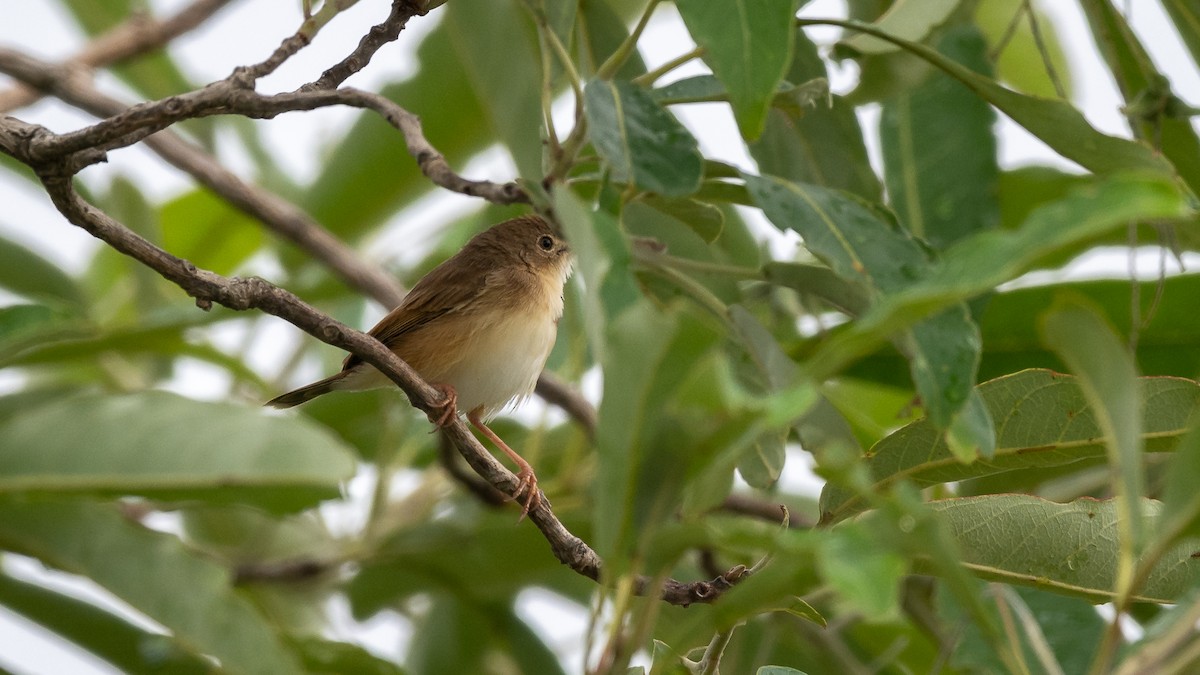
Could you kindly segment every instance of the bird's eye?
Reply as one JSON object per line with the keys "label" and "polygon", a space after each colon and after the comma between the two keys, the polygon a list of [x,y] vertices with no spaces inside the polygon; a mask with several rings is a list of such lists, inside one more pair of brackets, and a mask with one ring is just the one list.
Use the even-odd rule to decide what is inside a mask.
{"label": "bird's eye", "polygon": [[543,235],[538,239],[538,244],[541,249],[545,251],[551,251],[554,246],[554,239],[547,235]]}

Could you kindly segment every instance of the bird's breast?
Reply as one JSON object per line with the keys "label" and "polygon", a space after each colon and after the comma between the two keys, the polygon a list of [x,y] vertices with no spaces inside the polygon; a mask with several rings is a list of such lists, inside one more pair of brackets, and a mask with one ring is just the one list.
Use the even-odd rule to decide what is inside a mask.
{"label": "bird's breast", "polygon": [[471,336],[457,360],[440,373],[428,373],[428,380],[450,384],[457,391],[459,409],[466,413],[482,406],[484,418],[488,418],[501,410],[512,400],[530,394],[555,342],[557,317],[536,308],[495,312],[493,316],[478,317]]}

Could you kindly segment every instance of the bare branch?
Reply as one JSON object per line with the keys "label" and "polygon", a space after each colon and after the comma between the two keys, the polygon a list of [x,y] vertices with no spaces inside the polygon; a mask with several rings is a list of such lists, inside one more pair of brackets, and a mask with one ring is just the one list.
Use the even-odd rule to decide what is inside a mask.
{"label": "bare branch", "polygon": [[[137,14],[96,38],[81,51],[60,66],[66,70],[78,73],[125,60],[160,48],[175,38],[197,27],[230,2],[230,0],[196,0],[172,16],[159,20],[144,14]],[[19,86],[0,92],[0,113],[28,105],[37,101],[43,95],[33,87]]]}
{"label": "bare branch", "polygon": [[[353,88],[330,90],[302,90],[272,95],[260,95],[252,89],[253,81],[236,73],[228,78],[211,84],[199,90],[125,108],[93,125],[74,131],[44,138],[35,150],[35,161],[51,160],[87,149],[101,148],[108,150],[127,146],[183,120],[217,115],[234,114],[260,119],[269,119],[286,112],[311,110],[334,105],[344,105],[373,110],[403,134],[408,149],[425,175],[437,185],[462,194],[481,197],[498,204],[527,203],[529,198],[516,183],[499,184],[465,179],[451,169],[443,156],[425,137],[418,117],[385,97]],[[66,98],[80,83],[72,83],[68,72],[13,50],[0,48],[0,70],[30,85]]]}
{"label": "bare branch", "polygon": [[391,12],[385,21],[373,27],[363,37],[353,52],[337,64],[325,71],[319,79],[305,86],[304,89],[332,89],[341,85],[344,81],[367,65],[376,53],[383,45],[396,39],[407,23],[409,19],[416,15],[423,15],[426,11],[414,0],[393,0]]}
{"label": "bare branch", "polygon": [[553,373],[543,372],[537,382],[535,392],[547,402],[560,408],[581,426],[590,438],[594,438],[597,422],[597,413],[593,405],[576,390],[560,380]]}
{"label": "bare branch", "polygon": [[794,517],[785,505],[741,493],[732,493],[726,497],[719,508],[725,511],[748,516],[775,523],[780,523],[786,518],[788,527],[806,529],[812,527],[812,523],[806,523]]}
{"label": "bare branch", "polygon": [[[398,305],[406,292],[395,278],[379,267],[364,263],[353,249],[331,234],[307,214],[290,202],[259,186],[249,184],[227,169],[206,151],[168,129],[146,137],[145,144],[170,164],[185,172],[232,204],[312,255],[327,266],[345,282],[388,308]],[[100,92],[89,81],[63,76],[62,70],[23,54],[0,49],[0,71],[51,92],[61,100],[101,118],[114,116],[128,108],[123,103]]]}

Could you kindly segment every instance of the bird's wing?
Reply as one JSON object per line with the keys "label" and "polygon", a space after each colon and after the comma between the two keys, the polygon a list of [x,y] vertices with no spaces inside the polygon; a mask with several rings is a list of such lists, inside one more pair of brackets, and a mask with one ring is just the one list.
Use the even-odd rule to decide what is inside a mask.
{"label": "bird's wing", "polygon": [[[452,265],[447,261],[432,270],[421,279],[406,296],[402,303],[377,323],[368,333],[389,347],[395,349],[398,342],[430,322],[445,315],[463,311],[475,301],[486,283],[486,276],[473,266]],[[360,358],[352,354],[345,359],[342,370],[347,370],[362,362]]]}

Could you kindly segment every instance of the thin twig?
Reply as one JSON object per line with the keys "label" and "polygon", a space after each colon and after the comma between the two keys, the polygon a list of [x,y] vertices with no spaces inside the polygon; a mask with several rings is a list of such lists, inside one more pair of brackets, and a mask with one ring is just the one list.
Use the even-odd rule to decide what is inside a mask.
{"label": "thin twig", "polygon": [[1023,7],[1028,19],[1035,45],[1043,61],[1044,66],[1059,98],[1066,100],[1068,97],[1064,86],[1051,59],[1048,49],[1041,31],[1039,22],[1035,12],[1029,0],[1023,0]]}
{"label": "thin twig", "polygon": [[319,79],[302,87],[306,89],[334,89],[367,65],[378,50],[384,45],[395,40],[411,18],[425,13],[421,6],[413,0],[393,0],[391,12],[385,21],[371,28],[363,37],[353,52],[337,64],[326,70]]}
{"label": "thin twig", "polygon": [[[205,150],[168,129],[145,138],[145,144],[168,163],[186,173],[240,210],[260,221],[264,226],[300,247],[329,268],[347,284],[388,308],[398,305],[406,292],[393,276],[381,268],[364,262],[355,251],[329,232],[307,214],[289,201],[259,186],[248,183],[226,168]],[[0,49],[0,71],[52,93],[61,100],[99,117],[111,117],[127,109],[123,103],[103,94],[88,82],[77,79],[53,77],[57,68],[24,55]]]}
{"label": "thin twig", "polygon": [[662,0],[649,0],[638,22],[630,33],[604,63],[600,67],[595,74],[598,79],[605,80],[611,79],[631,55],[635,53],[637,44],[654,11]]}
{"label": "thin twig", "polygon": [[[230,0],[196,0],[170,17],[158,19],[139,13],[97,37],[74,56],[61,64],[62,68],[76,73],[117,63],[158,49],[177,37],[197,27],[230,2]],[[18,86],[0,92],[0,113],[33,104],[44,94],[36,89],[25,86]]]}
{"label": "thin twig", "polygon": [[548,403],[560,408],[582,428],[589,438],[594,438],[597,424],[597,413],[595,408],[580,392],[566,384],[553,374],[548,372],[543,372],[537,382],[535,389],[535,393]]}
{"label": "thin twig", "polygon": [[651,86],[659,79],[671,71],[691,61],[704,55],[705,51],[704,47],[697,47],[665,62],[658,67],[632,79],[632,83],[642,86]]}

